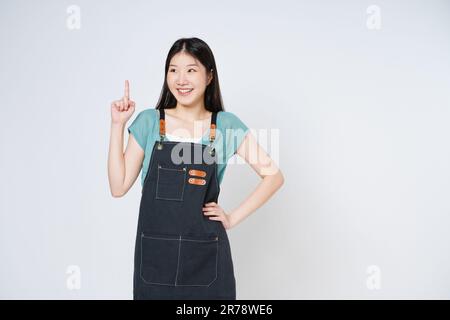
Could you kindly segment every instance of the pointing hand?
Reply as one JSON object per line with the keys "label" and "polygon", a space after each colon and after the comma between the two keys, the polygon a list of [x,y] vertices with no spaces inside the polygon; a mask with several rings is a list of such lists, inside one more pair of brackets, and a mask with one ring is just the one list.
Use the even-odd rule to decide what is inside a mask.
{"label": "pointing hand", "polygon": [[135,102],[130,99],[129,90],[129,82],[127,79],[125,82],[125,87],[124,96],[119,100],[113,101],[111,104],[111,115],[113,123],[124,124],[130,119],[135,110]]}

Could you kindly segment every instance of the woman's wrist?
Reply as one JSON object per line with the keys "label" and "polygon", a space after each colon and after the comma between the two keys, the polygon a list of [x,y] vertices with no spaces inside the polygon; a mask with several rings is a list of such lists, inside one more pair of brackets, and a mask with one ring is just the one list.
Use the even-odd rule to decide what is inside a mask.
{"label": "woman's wrist", "polygon": [[122,129],[122,131],[125,127],[125,123],[113,122],[112,120],[111,124],[111,128]]}

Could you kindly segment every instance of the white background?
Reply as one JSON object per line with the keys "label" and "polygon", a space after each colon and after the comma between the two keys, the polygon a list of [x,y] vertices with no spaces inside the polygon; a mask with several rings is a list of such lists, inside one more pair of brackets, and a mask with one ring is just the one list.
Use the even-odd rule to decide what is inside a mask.
{"label": "white background", "polygon": [[[140,177],[124,198],[113,198],[108,188],[107,162],[110,128],[110,102],[121,97],[125,78],[130,80],[132,98],[138,103],[136,113],[155,106],[162,86],[165,59],[169,48],[178,38],[196,36],[206,41],[214,52],[226,111],[234,112],[252,129],[276,130],[281,140],[265,149],[278,159],[286,182],[276,195],[229,233],[235,269],[238,299],[347,299],[450,298],[450,201],[449,100],[450,76],[450,1],[188,1],[2,1],[0,5],[0,92],[1,102],[0,213],[0,299],[132,299],[134,244],[140,196]],[[238,206],[259,182],[259,178],[247,164],[229,164],[221,187],[220,204],[228,212]],[[81,289],[70,290],[66,283],[74,276],[67,272],[73,264],[81,270]],[[79,6],[81,29],[68,28],[69,5]],[[380,10],[380,29],[373,29],[373,15],[366,10],[373,4]]]}

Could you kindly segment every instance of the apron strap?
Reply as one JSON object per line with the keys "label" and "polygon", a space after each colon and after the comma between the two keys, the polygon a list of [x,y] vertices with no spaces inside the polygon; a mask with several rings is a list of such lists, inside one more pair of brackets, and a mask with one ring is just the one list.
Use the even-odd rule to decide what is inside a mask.
{"label": "apron strap", "polygon": [[162,148],[162,143],[165,137],[165,112],[163,108],[160,108],[159,111],[160,116],[159,123],[159,131],[160,139],[157,146],[158,150],[161,150]]}
{"label": "apron strap", "polygon": [[209,154],[212,156],[216,155],[215,154],[215,148],[213,147],[213,143],[215,139],[216,135],[216,128],[217,116],[217,112],[213,112],[212,114],[210,128],[210,141],[209,148],[210,146]]}
{"label": "apron strap", "polygon": [[213,112],[212,114],[210,128],[210,142],[213,142],[215,138],[216,134],[215,130],[216,130],[217,112]]}

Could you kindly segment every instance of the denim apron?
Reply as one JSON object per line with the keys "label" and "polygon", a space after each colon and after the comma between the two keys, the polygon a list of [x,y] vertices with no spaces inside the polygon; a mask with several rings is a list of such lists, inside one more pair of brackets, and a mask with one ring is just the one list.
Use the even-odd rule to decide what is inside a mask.
{"label": "denim apron", "polygon": [[213,146],[215,136],[217,113],[212,114],[210,129],[210,145],[205,145],[200,143],[165,141],[165,116],[164,109],[159,109],[159,126],[160,140],[154,143],[148,170],[142,189],[135,247],[134,268],[134,282],[133,291],[134,299],[236,299],[235,281],[231,251],[227,233],[221,222],[212,220],[203,214],[202,208],[206,202],[218,202],[220,188],[217,177],[217,155]]}

